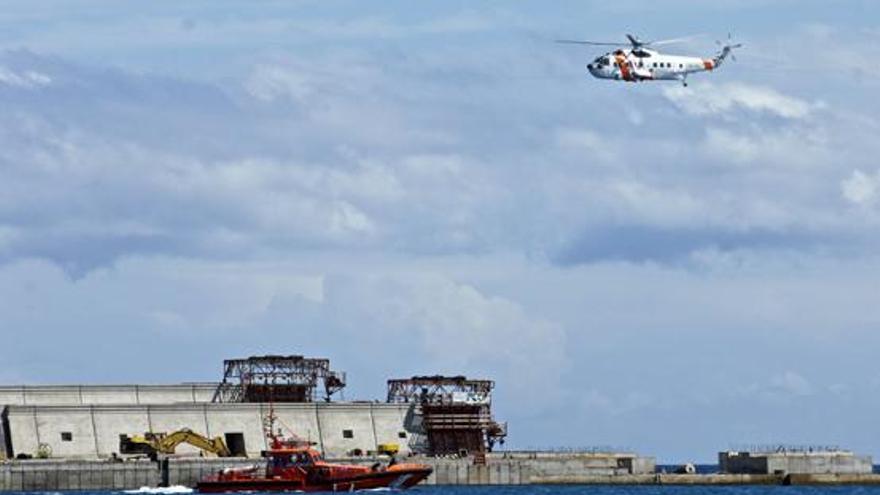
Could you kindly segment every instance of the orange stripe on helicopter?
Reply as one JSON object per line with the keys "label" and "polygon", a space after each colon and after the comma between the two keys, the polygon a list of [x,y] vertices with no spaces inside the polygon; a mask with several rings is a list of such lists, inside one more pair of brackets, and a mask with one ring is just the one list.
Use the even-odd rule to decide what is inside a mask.
{"label": "orange stripe on helicopter", "polygon": [[618,65],[621,71],[622,76],[625,81],[633,81],[632,75],[631,73],[625,57],[622,55],[617,55],[615,58]]}
{"label": "orange stripe on helicopter", "polygon": [[714,61],[706,59],[703,60],[704,69],[706,70],[710,70],[710,71],[714,69]]}

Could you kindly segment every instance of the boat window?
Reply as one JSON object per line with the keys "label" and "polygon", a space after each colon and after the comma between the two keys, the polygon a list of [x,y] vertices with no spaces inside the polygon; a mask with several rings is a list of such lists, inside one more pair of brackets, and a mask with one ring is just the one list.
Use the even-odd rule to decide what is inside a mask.
{"label": "boat window", "polygon": [[346,429],[342,431],[342,435],[344,439],[345,438],[349,439],[353,438],[353,430],[347,429]]}

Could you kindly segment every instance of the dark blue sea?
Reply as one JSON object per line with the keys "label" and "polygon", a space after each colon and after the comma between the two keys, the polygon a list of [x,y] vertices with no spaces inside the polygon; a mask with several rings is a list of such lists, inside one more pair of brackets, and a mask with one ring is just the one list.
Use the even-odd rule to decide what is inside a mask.
{"label": "dark blue sea", "polygon": [[[806,486],[627,486],[614,486],[531,485],[527,486],[427,486],[414,488],[403,492],[393,492],[409,495],[706,495],[817,495],[821,494],[848,495],[858,495],[863,494],[880,495],[880,486],[871,487],[863,486],[810,487]],[[169,493],[159,490],[143,491],[116,492],[108,491],[93,491],[71,492],[80,495],[107,495],[158,494]],[[2,495],[21,493],[55,495],[60,492],[6,492]],[[178,494],[182,492],[172,492]]]}

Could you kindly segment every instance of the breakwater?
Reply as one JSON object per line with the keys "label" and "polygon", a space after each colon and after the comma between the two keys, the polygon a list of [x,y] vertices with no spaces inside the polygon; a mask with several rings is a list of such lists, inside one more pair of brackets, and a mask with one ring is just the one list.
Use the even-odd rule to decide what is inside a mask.
{"label": "breakwater", "polygon": [[[567,459],[542,458],[529,461],[522,459],[492,459],[484,465],[476,465],[467,459],[419,459],[434,467],[434,473],[425,481],[426,485],[523,485],[556,484],[611,485],[880,485],[880,475],[870,474],[704,474],[590,474],[582,469],[582,465]],[[111,490],[122,490],[162,486],[193,486],[201,478],[226,467],[242,467],[261,464],[263,460],[245,459],[196,459],[171,459],[156,462],[141,460],[121,462],[44,460],[12,461],[0,464],[0,490],[5,491]]]}

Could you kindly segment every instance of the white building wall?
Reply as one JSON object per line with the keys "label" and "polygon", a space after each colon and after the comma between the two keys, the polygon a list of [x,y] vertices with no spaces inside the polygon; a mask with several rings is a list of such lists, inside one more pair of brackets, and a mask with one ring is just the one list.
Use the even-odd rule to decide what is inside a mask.
{"label": "white building wall", "polygon": [[136,435],[142,435],[150,430],[146,406],[136,407],[125,406],[121,407],[105,406],[93,409],[95,417],[95,423],[97,431],[97,447],[98,457],[105,457],[120,452],[120,443],[119,436],[123,434],[131,436]]}
{"label": "white building wall", "polygon": [[[119,450],[119,434],[136,435],[149,431],[169,433],[184,428],[209,436],[223,436],[227,433],[243,433],[248,456],[257,456],[266,446],[262,431],[262,419],[269,406],[261,404],[242,404],[181,403],[162,405],[26,406],[7,406],[14,454],[22,453],[35,454],[39,442],[49,443],[55,457],[83,458],[106,457]],[[302,437],[317,442],[317,447],[329,457],[347,456],[355,448],[364,452],[375,451],[378,443],[398,443],[406,453],[405,442],[398,438],[398,433],[404,430],[403,419],[406,414],[406,405],[367,403],[315,403],[311,404],[276,404],[274,408],[279,421],[275,424],[288,436],[290,430]],[[176,453],[198,455],[198,450],[182,444]],[[61,431],[73,434],[71,442],[61,442]],[[343,438],[343,430],[352,430],[353,438]]]}
{"label": "white building wall", "polygon": [[[369,403],[355,404],[337,404],[321,404],[318,408],[318,415],[324,452],[326,456],[350,456],[354,450],[360,450],[362,455],[369,451],[375,451],[377,447],[371,412],[373,404]],[[352,438],[345,438],[344,432],[349,430],[352,434]]]}
{"label": "white building wall", "polygon": [[138,404],[138,396],[136,386],[114,386],[81,386],[79,392],[80,400],[79,404],[89,405],[112,404]]}
{"label": "white building wall", "polygon": [[36,425],[36,419],[34,414],[29,409],[24,407],[16,411],[11,408],[7,408],[7,413],[9,428],[8,432],[14,455],[21,453],[35,454],[37,450],[39,440]]}
{"label": "white building wall", "polygon": [[0,405],[83,405],[124,404],[163,404],[205,402],[211,402],[217,383],[194,383],[189,384],[155,385],[70,385],[26,386],[0,386]]}
{"label": "white building wall", "polygon": [[[65,406],[67,407],[54,407],[40,414],[32,415],[35,420],[38,433],[38,443],[44,443],[50,447],[53,457],[75,458],[82,457],[94,457],[96,453],[96,446],[91,407]],[[62,439],[62,433],[69,433],[71,438],[68,442]],[[35,455],[37,451],[37,446],[32,444],[30,454]]]}
{"label": "white building wall", "polygon": [[396,444],[399,446],[401,455],[406,455],[410,453],[411,449],[410,442],[413,438],[414,434],[410,432],[406,431],[404,423],[407,413],[407,407],[402,407],[396,404],[384,404],[378,403],[373,405],[372,412],[375,427],[377,444]]}

